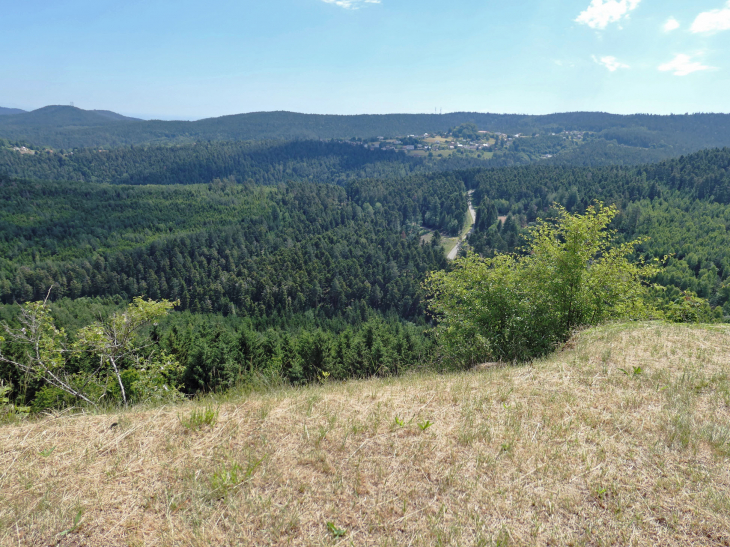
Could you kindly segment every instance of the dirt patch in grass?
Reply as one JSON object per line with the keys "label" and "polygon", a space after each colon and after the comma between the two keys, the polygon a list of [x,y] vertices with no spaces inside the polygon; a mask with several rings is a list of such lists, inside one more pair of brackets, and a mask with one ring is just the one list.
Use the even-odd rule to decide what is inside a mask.
{"label": "dirt patch in grass", "polygon": [[442,375],[415,375],[277,391],[220,405],[216,418],[194,429],[185,425],[194,409],[205,408],[205,403],[95,415],[62,415],[0,428],[0,545],[381,545],[730,545],[730,330],[721,328],[636,324],[607,326],[582,333],[560,353],[527,366],[484,366],[484,370]]}

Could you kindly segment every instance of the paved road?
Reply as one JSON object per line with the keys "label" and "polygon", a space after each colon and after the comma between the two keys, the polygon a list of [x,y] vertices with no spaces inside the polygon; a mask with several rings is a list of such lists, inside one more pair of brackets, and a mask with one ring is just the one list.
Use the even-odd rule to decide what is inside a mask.
{"label": "paved road", "polygon": [[[470,234],[471,234],[474,228],[473,224],[468,232],[461,239],[449,253],[446,258],[453,261],[457,256],[459,250],[464,239]],[[473,189],[468,192],[469,196],[468,204],[469,212],[472,218],[473,223],[476,221],[476,212],[472,205],[471,196],[474,191]]]}

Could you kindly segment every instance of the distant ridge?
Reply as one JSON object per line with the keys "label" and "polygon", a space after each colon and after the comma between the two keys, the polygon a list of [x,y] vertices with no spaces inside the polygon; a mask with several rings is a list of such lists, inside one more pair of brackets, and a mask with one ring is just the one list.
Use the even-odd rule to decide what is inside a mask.
{"label": "distant ridge", "polygon": [[442,114],[320,115],[282,111],[246,113],[192,121],[139,120],[107,111],[84,110],[68,106],[48,106],[31,112],[0,117],[0,138],[22,140],[36,145],[60,148],[113,147],[140,144],[180,144],[204,141],[283,140],[306,140],[385,137],[442,132],[466,122],[474,123],[482,130],[523,135],[559,133],[564,131],[589,132],[606,141],[632,147],[663,150],[662,157],[687,153],[705,148],[730,146],[730,114],[656,115],[643,114],[619,115],[600,112],[572,112],[541,115],[501,114],[470,112],[458,112]]}
{"label": "distant ridge", "polygon": [[92,112],[99,115],[115,121],[143,121],[142,119],[130,117],[125,116],[111,111],[105,110],[92,110],[88,112]]}
{"label": "distant ridge", "polygon": [[126,117],[116,113],[104,110],[93,110],[89,111],[67,105],[51,105],[36,110],[9,115],[0,119],[0,126],[8,126],[34,128],[93,127],[117,123],[123,121],[137,122],[141,120]]}
{"label": "distant ridge", "polygon": [[14,108],[12,108],[0,107],[0,116],[7,115],[21,114],[27,112],[25,111],[20,109]]}

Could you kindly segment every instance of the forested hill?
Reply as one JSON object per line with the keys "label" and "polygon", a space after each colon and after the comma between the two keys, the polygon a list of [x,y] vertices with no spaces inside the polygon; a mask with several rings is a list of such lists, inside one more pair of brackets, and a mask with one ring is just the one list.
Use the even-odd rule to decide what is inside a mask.
{"label": "forested hill", "polygon": [[0,116],[7,115],[20,114],[25,112],[24,110],[13,108],[0,107]]}
{"label": "forested hill", "polygon": [[[541,216],[549,215],[556,201],[572,211],[582,211],[596,198],[620,206],[617,226],[625,236],[646,235],[652,238],[641,250],[654,258],[674,254],[667,271],[677,288],[690,288],[723,306],[730,297],[726,282],[730,277],[730,148],[703,151],[657,164],[634,167],[581,168],[543,165],[498,169],[475,169],[432,174],[349,180],[343,190],[326,184],[293,184],[264,188],[255,184],[237,184],[229,178],[205,185],[132,186],[61,182],[0,181],[0,298],[7,303],[40,298],[51,284],[57,285],[56,296],[109,296],[117,294],[179,298],[183,287],[195,287],[201,294],[188,297],[186,308],[224,311],[241,307],[254,314],[266,292],[262,288],[282,274],[289,280],[271,291],[285,290],[292,306],[313,291],[310,274],[295,278],[285,261],[275,275],[266,272],[262,287],[245,280],[268,270],[272,258],[293,252],[309,253],[313,240],[330,234],[318,244],[327,252],[316,259],[326,265],[336,255],[355,262],[335,268],[326,266],[316,284],[328,288],[339,275],[347,301],[368,297],[348,279],[364,267],[351,246],[399,246],[401,241],[418,254],[418,237],[422,226],[454,235],[462,228],[466,212],[465,189],[474,189],[478,223],[469,243],[480,253],[515,249],[526,226]],[[405,264],[383,255],[379,278],[366,277],[371,289],[387,294],[388,279],[396,280]],[[172,275],[171,263],[186,264],[186,257],[203,268],[198,274],[181,266]],[[359,243],[349,239],[352,232],[370,235]],[[418,281],[425,270],[410,274]],[[264,307],[263,314],[275,311]]]}
{"label": "forested hill", "polygon": [[427,270],[446,266],[441,248],[419,245],[420,226],[457,233],[465,221],[467,203],[462,180],[448,174],[395,180],[391,183],[360,181],[350,193],[335,185],[296,183],[280,187],[263,187],[223,183],[219,185],[121,186],[13,181],[0,182],[0,302],[9,303],[39,299],[54,284],[54,297],[145,295],[155,298],[181,299],[184,309],[266,316],[273,313],[302,312],[322,306],[335,315],[357,302],[385,312],[392,309],[404,317],[417,317],[421,311],[419,284]]}
{"label": "forested hill", "polygon": [[[392,372],[405,363],[418,363],[425,351],[423,334],[424,308],[421,283],[427,272],[446,268],[446,259],[438,241],[422,246],[420,223],[445,231],[451,223],[458,231],[466,215],[465,187],[459,178],[414,177],[382,189],[350,195],[339,185],[295,183],[273,187],[229,184],[213,185],[129,186],[80,183],[9,181],[0,184],[0,302],[8,304],[43,299],[50,288],[60,326],[71,327],[116,304],[127,302],[134,296],[180,300],[181,313],[171,318],[180,329],[167,331],[160,343],[185,365],[184,384],[187,393],[234,386],[244,371],[262,371],[278,355],[287,363],[281,373],[294,382],[313,381],[324,371],[336,378]],[[0,376],[19,386],[19,376],[0,363]],[[13,306],[0,306],[0,320],[13,313]],[[35,380],[28,391],[29,401],[41,384]]]}
{"label": "forested hill", "polygon": [[0,148],[0,170],[13,177],[27,179],[110,183],[115,184],[194,184],[232,177],[237,181],[259,184],[272,184],[291,181],[305,181],[340,184],[359,178],[400,178],[416,173],[453,170],[487,164],[486,160],[456,156],[452,158],[434,161],[390,151],[372,150],[350,144],[316,141],[248,141],[241,142],[202,143],[191,145],[142,147],[138,146],[117,148],[107,151],[92,149],[79,149],[70,154],[42,152],[34,154],[21,154],[9,148]]}
{"label": "forested hill", "polygon": [[469,187],[475,188],[475,199],[507,200],[511,204],[508,209],[524,211],[532,221],[540,211],[546,211],[554,202],[586,208],[592,199],[602,199],[621,203],[660,196],[663,190],[676,190],[693,199],[704,199],[730,205],[730,148],[704,150],[658,163],[633,167],[613,166],[590,168],[544,165],[537,165],[491,170],[477,169],[463,173]]}
{"label": "forested hill", "polygon": [[575,166],[636,165],[659,161],[673,155],[673,147],[650,149],[620,145],[615,142],[596,138],[575,140],[557,136],[541,136],[534,138],[520,138],[491,154],[463,153],[463,148],[445,158],[409,155],[391,150],[369,149],[355,142],[320,141],[316,140],[207,142],[177,145],[135,145],[102,150],[95,148],[70,151],[41,149],[23,150],[0,140],[0,172],[11,178],[127,184],[199,184],[232,177],[237,182],[260,184],[273,184],[292,181],[307,181],[342,185],[352,180],[366,178],[400,178],[419,173],[452,171],[473,168],[499,168],[534,163]]}
{"label": "forested hill", "polygon": [[461,112],[445,114],[319,115],[285,112],[259,112],[211,118],[192,122],[180,121],[138,121],[111,116],[108,112],[83,110],[71,107],[54,106],[27,113],[0,117],[0,138],[59,148],[109,147],[145,143],[187,143],[212,140],[220,141],[268,139],[318,139],[389,136],[442,132],[466,122],[474,122],[480,129],[494,132],[534,134],[568,131],[590,131],[607,140],[614,140],[619,144],[645,148],[670,147],[678,154],[705,148],[730,145],[730,114],[701,114],[668,116],[646,115],[620,115],[586,112],[552,114],[542,116]]}
{"label": "forested hill", "polygon": [[127,117],[107,110],[85,110],[69,106],[55,105],[45,107],[29,112],[18,111],[0,119],[0,127],[8,127],[18,131],[27,130],[32,131],[37,129],[44,130],[51,130],[59,128],[65,128],[70,129],[108,125],[118,122],[135,122],[139,119]]}

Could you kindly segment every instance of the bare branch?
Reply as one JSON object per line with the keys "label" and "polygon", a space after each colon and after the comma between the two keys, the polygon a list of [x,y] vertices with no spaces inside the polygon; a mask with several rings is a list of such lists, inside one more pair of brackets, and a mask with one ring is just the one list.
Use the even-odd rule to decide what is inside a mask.
{"label": "bare branch", "polygon": [[47,294],[43,302],[44,308],[50,296],[51,290],[52,290],[54,286],[52,283],[48,290]]}

